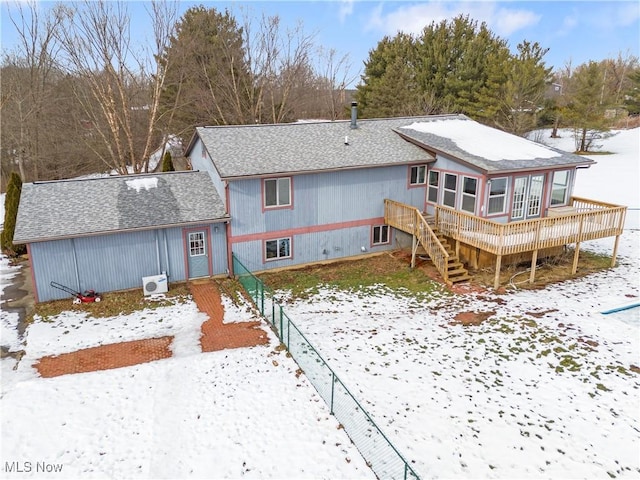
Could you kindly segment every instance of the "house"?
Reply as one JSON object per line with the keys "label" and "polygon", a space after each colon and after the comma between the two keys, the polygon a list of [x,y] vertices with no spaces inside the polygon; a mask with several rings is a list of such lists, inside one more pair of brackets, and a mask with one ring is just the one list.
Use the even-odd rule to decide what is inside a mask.
{"label": "house", "polygon": [[[582,199],[578,205],[572,195],[576,169],[590,166],[594,161],[555,149],[480,124],[463,115],[450,115],[358,120],[355,104],[350,121],[263,125],[198,127],[185,153],[194,169],[208,171],[231,219],[226,231],[230,266],[232,252],[252,271],[287,267],[393,249],[412,241],[414,256],[418,246],[422,246],[448,282],[468,278],[463,263],[476,267],[489,256],[499,276],[500,263],[524,252],[536,257],[558,246],[622,233],[625,208]],[[552,216],[555,232],[549,232],[544,221]],[[491,245],[508,238],[512,245]],[[572,231],[586,225],[588,232]],[[455,250],[447,241],[455,242]]]}
{"label": "house", "polygon": [[463,115],[447,115],[358,120],[354,104],[351,120],[268,125],[197,127],[185,153],[193,172],[24,184],[13,243],[27,243],[39,301],[61,297],[48,285],[52,280],[81,290],[90,288],[102,292],[141,286],[141,277],[166,273],[171,281],[233,273],[234,257],[254,272],[364,255],[410,246],[414,257],[422,247],[448,283],[468,279],[467,268],[495,261],[497,288],[501,263],[531,259],[533,282],[536,259],[558,248],[583,241],[622,234],[626,208],[572,196],[576,169],[588,167],[594,161],[535,143],[479,124]]}
{"label": "house", "polygon": [[27,183],[23,184],[14,237],[14,242],[27,244],[36,301],[45,301],[69,297],[65,293],[50,286],[52,280],[80,292],[90,289],[105,292],[141,287],[143,277],[165,274],[170,282],[227,273],[225,224],[229,219],[221,199],[207,174],[202,172],[172,172],[171,173],[128,176],[115,176],[85,179]]}

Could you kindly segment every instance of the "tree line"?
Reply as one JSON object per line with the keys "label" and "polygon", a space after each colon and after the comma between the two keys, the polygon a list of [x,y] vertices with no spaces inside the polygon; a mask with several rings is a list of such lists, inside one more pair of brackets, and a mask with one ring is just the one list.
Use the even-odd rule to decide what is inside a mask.
{"label": "tree line", "polygon": [[[301,118],[348,119],[349,85],[356,79],[348,56],[322,48],[301,24],[286,28],[277,16],[254,17],[246,10],[239,19],[230,12],[202,6],[190,8],[178,19],[177,2],[158,0],[145,4],[152,37],[142,42],[133,30],[127,1],[86,1],[79,3],[59,3],[43,12],[34,1],[19,4],[11,19],[21,41],[18,49],[1,53],[0,152],[3,184],[13,170],[25,181],[65,178],[112,169],[121,174],[147,172],[150,155],[174,136],[188,142],[195,126],[290,122]],[[363,118],[440,113],[463,113],[486,124],[521,135],[540,125],[571,126],[587,133],[606,126],[605,112],[622,108],[638,114],[640,79],[637,57],[627,56],[552,71],[543,61],[547,50],[535,42],[523,41],[512,54],[506,41],[469,17],[463,16],[426,26],[419,36],[400,34],[384,38],[370,51],[355,96]]]}
{"label": "tree line", "polygon": [[11,171],[17,171],[24,181],[65,178],[108,170],[122,174],[147,172],[151,153],[176,136],[188,142],[195,126],[236,124],[289,122],[301,118],[346,118],[347,86],[355,80],[348,55],[318,45],[313,34],[308,34],[301,23],[291,28],[282,25],[279,16],[254,17],[247,10],[239,20],[229,12],[201,6],[190,8],[178,19],[176,1],[152,1],[145,5],[153,38],[140,42],[126,1],[88,1],[57,4],[43,12],[36,1],[18,2],[11,19],[20,39],[19,47],[12,51],[3,51],[1,68],[0,135],[3,185]]}
{"label": "tree line", "polygon": [[419,35],[398,34],[392,37],[386,36],[369,53],[362,78],[355,95],[364,117],[380,117],[423,114],[463,113],[476,120],[514,134],[523,135],[540,126],[567,127],[575,128],[579,132],[576,151],[588,151],[590,134],[607,129],[611,118],[621,113],[639,114],[640,71],[637,57],[629,56],[590,62],[573,68],[570,63],[555,71],[545,64],[544,58],[548,50],[535,42],[523,41],[512,54],[506,41],[494,34],[484,22],[480,24],[467,16],[461,15],[453,19],[430,23]]}

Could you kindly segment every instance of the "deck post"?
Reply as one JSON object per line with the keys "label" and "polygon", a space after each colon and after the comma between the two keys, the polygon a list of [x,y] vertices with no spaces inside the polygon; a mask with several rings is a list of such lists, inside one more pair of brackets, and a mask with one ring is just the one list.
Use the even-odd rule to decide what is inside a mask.
{"label": "deck post", "polygon": [[537,249],[533,251],[531,263],[531,271],[529,281],[530,285],[534,282],[535,278],[535,273],[536,269],[537,261],[538,250]]}
{"label": "deck post", "polygon": [[496,262],[495,274],[494,283],[494,289],[498,290],[500,283],[500,275],[501,263],[502,255],[497,255]]}
{"label": "deck post", "polygon": [[576,245],[574,255],[572,270],[572,275],[575,275],[577,271],[577,267],[578,261],[579,256],[580,242],[577,242]]}
{"label": "deck post", "polygon": [[612,256],[611,264],[611,268],[615,266],[617,253],[619,243],[620,235],[616,235],[614,245]]}
{"label": "deck post", "polygon": [[412,249],[411,266],[412,270],[415,266],[415,259],[417,248],[417,238],[415,234],[413,234],[412,237]]}
{"label": "deck post", "polygon": [[475,250],[473,257],[473,261],[472,265],[474,270],[478,270],[479,266],[479,260],[481,252],[481,249],[478,247],[476,247]]}
{"label": "deck post", "polygon": [[455,254],[459,259],[460,257],[459,251],[460,249],[460,242],[457,238],[455,244]]}

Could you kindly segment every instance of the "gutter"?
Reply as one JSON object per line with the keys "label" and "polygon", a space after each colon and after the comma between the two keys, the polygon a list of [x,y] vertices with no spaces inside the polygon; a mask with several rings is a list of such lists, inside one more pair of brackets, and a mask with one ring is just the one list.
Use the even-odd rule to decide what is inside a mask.
{"label": "gutter", "polygon": [[156,225],[134,228],[110,230],[99,231],[95,232],[61,235],[51,237],[27,238],[14,238],[14,244],[25,244],[36,243],[66,239],[82,238],[122,233],[166,229],[180,227],[194,226],[206,224],[228,223],[231,219],[230,215],[225,217],[213,219],[206,219],[195,221],[181,223],[161,225]]}

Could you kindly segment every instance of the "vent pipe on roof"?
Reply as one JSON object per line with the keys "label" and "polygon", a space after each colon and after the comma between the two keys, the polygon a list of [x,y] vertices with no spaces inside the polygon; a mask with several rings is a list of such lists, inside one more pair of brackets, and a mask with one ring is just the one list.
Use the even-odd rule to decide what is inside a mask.
{"label": "vent pipe on roof", "polygon": [[353,101],[351,103],[351,120],[350,129],[354,129],[358,128],[357,123],[357,102]]}

